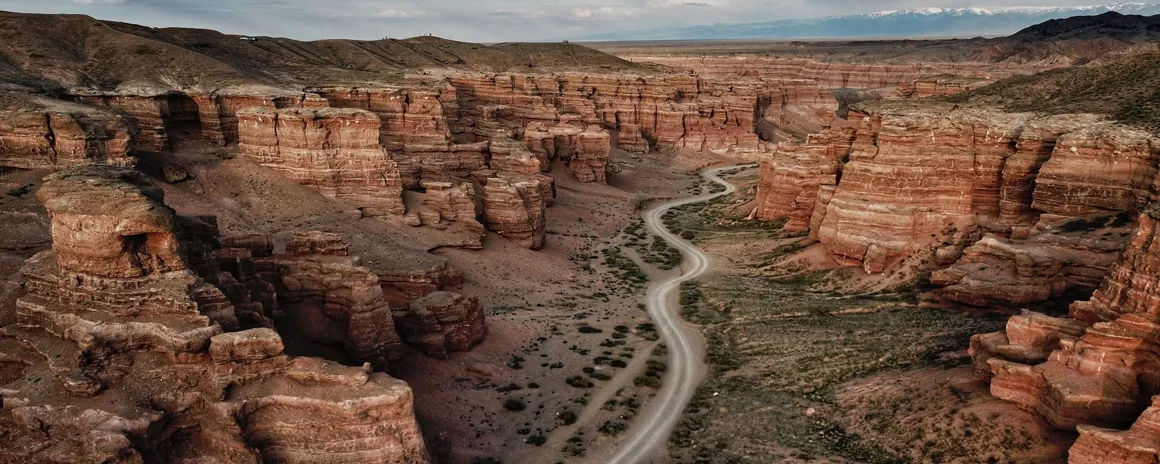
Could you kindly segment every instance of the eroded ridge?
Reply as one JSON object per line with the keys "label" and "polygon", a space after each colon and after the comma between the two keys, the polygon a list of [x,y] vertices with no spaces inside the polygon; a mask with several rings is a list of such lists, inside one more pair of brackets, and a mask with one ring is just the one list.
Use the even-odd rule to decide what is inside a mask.
{"label": "eroded ridge", "polygon": [[[53,249],[38,254],[26,263],[27,295],[18,301],[17,323],[0,331],[5,388],[1,393],[0,426],[10,442],[0,452],[5,460],[127,462],[209,459],[218,462],[428,462],[427,452],[413,413],[411,389],[403,382],[364,366],[349,367],[316,358],[287,356],[281,336],[268,326],[290,308],[277,306],[276,292],[289,290],[296,299],[325,292],[328,316],[347,323],[350,355],[376,362],[398,345],[390,310],[382,300],[378,277],[352,265],[335,238],[309,233],[296,238],[287,256],[272,255],[268,239],[253,237],[220,242],[212,218],[180,217],[164,204],[163,193],[139,172],[104,166],[82,166],[50,175],[38,194],[52,218]],[[269,272],[280,276],[280,286],[262,277]]]}

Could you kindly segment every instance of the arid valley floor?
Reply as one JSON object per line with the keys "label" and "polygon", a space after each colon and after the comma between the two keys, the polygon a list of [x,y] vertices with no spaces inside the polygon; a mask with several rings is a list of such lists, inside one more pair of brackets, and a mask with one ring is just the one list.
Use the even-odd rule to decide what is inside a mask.
{"label": "arid valley floor", "polygon": [[990,39],[790,42],[471,44],[435,38],[303,41],[140,26],[72,15],[0,14],[0,462],[667,463],[1156,463],[1160,453],[1160,309],[1160,247],[1156,246],[1160,193],[1160,17],[1108,15],[1048,22],[1008,37]]}

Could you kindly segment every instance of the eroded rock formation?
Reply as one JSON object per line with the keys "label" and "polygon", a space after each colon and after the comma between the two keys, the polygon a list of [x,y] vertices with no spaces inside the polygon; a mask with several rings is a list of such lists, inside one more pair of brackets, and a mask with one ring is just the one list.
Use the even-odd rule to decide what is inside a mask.
{"label": "eroded rock formation", "polygon": [[819,189],[836,186],[845,158],[850,152],[854,131],[835,129],[811,136],[804,145],[779,144],[774,153],[761,162],[754,217],[758,219],[770,219],[789,218],[785,228],[796,231],[808,230],[818,201]]}
{"label": "eroded rock formation", "polygon": [[484,215],[488,228],[524,247],[532,249],[540,249],[544,244],[546,231],[545,224],[545,213],[546,203],[543,191],[543,183],[535,179],[522,176],[507,176],[502,174],[484,179],[482,198]]}
{"label": "eroded rock formation", "polygon": [[130,145],[132,138],[132,129],[126,121],[107,111],[101,111],[95,108],[54,102],[53,106],[59,108],[48,108],[33,106],[29,108],[6,108],[0,111],[0,166],[28,169],[57,170],[81,164],[98,163],[120,166],[133,166],[136,160],[130,156]]}
{"label": "eroded rock formation", "polygon": [[889,88],[917,81],[929,80],[930,76],[949,75],[973,78],[999,80],[1018,75],[1029,74],[1057,67],[1067,66],[1067,63],[1020,63],[1010,62],[998,63],[978,61],[941,62],[935,61],[901,64],[879,64],[848,62],[825,62],[804,58],[750,55],[736,56],[707,56],[697,57],[674,55],[632,55],[631,60],[639,62],[650,62],[690,70],[703,77],[718,78],[755,77],[775,79],[806,79],[815,81],[824,88],[855,88],[864,89]]}
{"label": "eroded rock formation", "polygon": [[[1155,275],[1160,259],[1157,225],[1154,209],[1139,217],[1139,227],[1132,241],[1116,266],[1090,300],[1072,303],[1069,318],[1054,318],[1032,313],[1011,319],[1006,332],[974,336],[971,343],[971,354],[978,372],[985,378],[990,378],[992,394],[1041,415],[1056,427],[1081,430],[1081,438],[1073,450],[1071,463],[1120,462],[1147,462],[1132,459],[1153,458],[1146,443],[1157,443],[1156,429],[1149,426],[1153,413],[1144,412],[1160,389],[1160,359],[1157,355],[1160,329],[1160,317],[1155,310],[1159,300]],[[1104,428],[1124,428],[1134,421],[1138,424],[1128,432],[1114,432]],[[1107,446],[1096,449],[1097,442]]]}
{"label": "eroded rock formation", "polygon": [[415,345],[430,356],[445,358],[449,352],[469,350],[478,343],[482,342],[487,332],[483,309],[476,298],[463,296],[455,293],[441,291],[432,293],[409,303],[407,309],[395,312],[395,322],[401,336],[407,343]]}
{"label": "eroded rock formation", "polygon": [[[1035,116],[978,109],[962,109],[945,104],[896,102],[867,105],[849,119],[856,124],[849,149],[845,132],[833,128],[809,139],[807,145],[781,146],[763,165],[755,217],[764,219],[789,218],[791,229],[807,228],[835,259],[878,273],[896,266],[899,259],[917,254],[949,264],[963,257],[963,263],[936,276],[939,284],[953,286],[943,295],[960,303],[988,305],[1003,301],[1012,305],[1038,302],[1074,287],[1093,288],[1122,248],[1123,240],[1043,234],[1053,226],[1084,215],[1106,216],[1138,209],[1150,199],[1160,147],[1148,132],[1119,126],[1092,115]],[[1000,280],[1004,282],[988,301],[985,288]],[[982,267],[993,269],[994,275],[973,272]],[[1118,235],[1124,230],[1104,230],[1100,231]],[[987,232],[995,235],[976,244]],[[848,161],[839,161],[848,151]]]}
{"label": "eroded rock formation", "polygon": [[[281,336],[267,327],[238,330],[246,323],[233,308],[231,296],[198,274],[228,273],[232,282],[248,282],[255,278],[253,249],[261,256],[269,252],[268,242],[252,236],[225,242],[247,248],[222,248],[212,224],[204,218],[182,218],[164,205],[162,193],[138,172],[103,166],[82,166],[51,175],[38,194],[52,218],[54,249],[33,256],[24,267],[28,293],[18,301],[17,323],[0,330],[0,359],[5,365],[0,401],[0,428],[7,441],[0,454],[4,461],[53,462],[125,462],[205,460],[216,462],[428,462],[427,454],[413,413],[411,389],[403,382],[364,368],[346,367],[319,359],[285,356]],[[236,286],[227,292],[249,292]],[[269,287],[255,286],[257,294]]]}
{"label": "eroded rock formation", "polygon": [[367,111],[351,109],[317,108],[272,110],[263,108],[251,108],[239,112],[239,151],[241,155],[290,179],[312,188],[327,196],[350,202],[367,215],[402,214],[404,209],[401,197],[402,183],[397,165],[380,146],[378,138],[380,123],[378,117]]}

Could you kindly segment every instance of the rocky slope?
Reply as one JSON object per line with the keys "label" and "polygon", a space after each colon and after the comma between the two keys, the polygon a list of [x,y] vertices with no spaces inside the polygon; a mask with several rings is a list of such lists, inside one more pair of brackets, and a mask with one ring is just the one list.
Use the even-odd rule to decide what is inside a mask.
{"label": "rocky slope", "polygon": [[[971,354],[979,374],[990,381],[992,394],[1041,415],[1056,427],[1079,430],[1080,436],[1071,455],[1070,463],[1123,462],[1144,462],[1155,457],[1156,428],[1150,426],[1154,413],[1145,410],[1152,404],[1152,396],[1160,392],[1160,383],[1156,377],[1156,336],[1158,321],[1154,310],[1157,224],[1154,208],[1140,216],[1138,229],[1131,243],[1112,271],[1090,300],[1073,303],[1067,318],[1054,318],[1034,313],[1012,318],[1004,332],[974,336],[971,342]],[[1126,427],[1135,423],[1127,433],[1106,429]]]}
{"label": "rocky slope", "polygon": [[[24,265],[27,294],[18,301],[17,323],[0,330],[6,384],[0,396],[0,426],[10,441],[0,451],[5,460],[127,462],[209,459],[221,462],[426,462],[428,457],[412,411],[412,392],[405,383],[366,368],[346,367],[314,358],[286,356],[280,334],[263,326],[280,314],[260,274],[286,271],[265,264],[268,242],[251,238],[228,241],[252,248],[222,248],[212,218],[179,217],[165,205],[161,191],[139,172],[100,166],[84,166],[52,174],[38,194],[52,218],[53,249],[36,255]],[[387,334],[391,317],[388,309],[384,318],[361,332]],[[320,247],[311,239],[310,251],[334,249],[332,240]],[[301,275],[285,273],[283,282]],[[370,275],[370,286],[377,288],[377,279]],[[353,295],[349,288],[335,294]]]}

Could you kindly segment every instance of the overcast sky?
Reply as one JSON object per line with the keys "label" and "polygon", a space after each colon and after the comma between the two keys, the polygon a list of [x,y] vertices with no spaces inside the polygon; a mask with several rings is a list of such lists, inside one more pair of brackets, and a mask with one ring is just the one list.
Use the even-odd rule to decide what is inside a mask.
{"label": "overcast sky", "polygon": [[[428,33],[456,40],[483,42],[549,40],[607,32],[679,25],[763,21],[927,7],[961,7],[1006,3],[1002,1],[910,0],[545,0],[128,0],[0,0],[1,10],[44,13],[82,13],[102,19],[123,21],[153,26],[178,26],[216,29],[227,33],[278,36],[307,40],[326,38],[376,39],[385,37],[404,38]],[[1019,6],[1068,6],[1101,3],[1093,0],[1020,0]]]}

